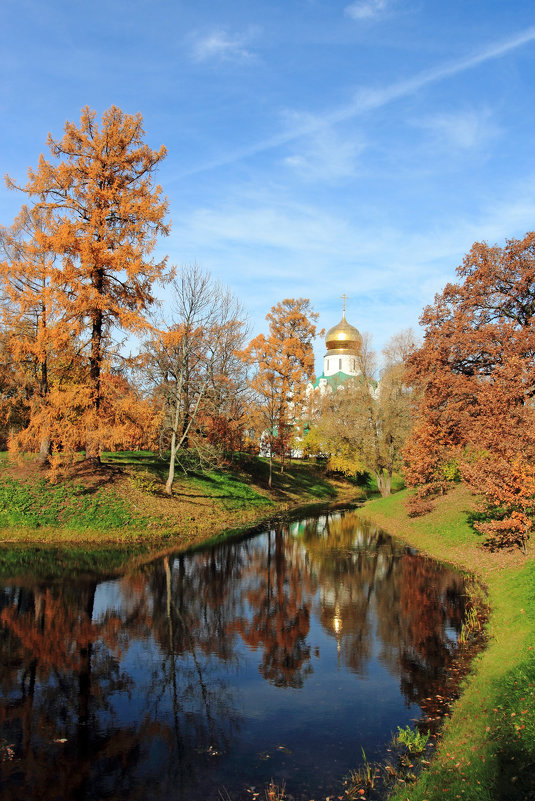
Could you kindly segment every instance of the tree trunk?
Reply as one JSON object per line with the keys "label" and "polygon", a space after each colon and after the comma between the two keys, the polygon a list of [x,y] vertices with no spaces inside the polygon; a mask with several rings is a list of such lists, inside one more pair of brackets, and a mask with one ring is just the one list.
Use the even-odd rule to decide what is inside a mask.
{"label": "tree trunk", "polygon": [[389,472],[385,473],[383,469],[375,471],[378,488],[382,497],[388,497],[391,493],[391,482],[392,474]]}
{"label": "tree trunk", "polygon": [[[92,319],[90,365],[89,373],[91,392],[91,397],[90,401],[92,410],[97,412],[97,417],[100,406],[102,351],[103,317],[102,311],[97,309],[93,314]],[[85,453],[87,458],[85,459],[100,465],[99,445],[94,439],[89,439],[86,443]],[[103,277],[100,270],[94,281],[94,285],[98,292],[101,293],[103,284]]]}
{"label": "tree trunk", "polygon": [[40,441],[39,450],[39,463],[43,466],[48,464],[51,452],[51,441],[48,436],[44,436]]}
{"label": "tree trunk", "polygon": [[[46,355],[40,365],[40,370],[39,393],[45,404],[49,392],[48,377],[48,369]],[[42,466],[48,464],[51,453],[51,441],[48,433],[44,433],[40,442],[39,451],[39,461]]]}
{"label": "tree trunk", "polygon": [[172,488],[174,479],[175,469],[175,462],[177,449],[176,444],[176,432],[177,431],[173,430],[171,440],[171,445],[169,465],[168,476],[167,481],[165,486],[165,490],[168,495],[172,495]]}
{"label": "tree trunk", "polygon": [[[93,644],[90,640],[87,644],[79,646],[78,697],[77,739],[79,751],[87,760],[90,746],[90,729],[89,724],[91,703],[92,665]],[[92,585],[85,593],[85,608],[81,609],[83,622],[91,622],[93,613],[96,585]]]}

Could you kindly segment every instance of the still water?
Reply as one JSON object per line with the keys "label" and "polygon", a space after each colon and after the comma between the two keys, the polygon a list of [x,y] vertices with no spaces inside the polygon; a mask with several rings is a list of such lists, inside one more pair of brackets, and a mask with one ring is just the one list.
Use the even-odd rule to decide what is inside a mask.
{"label": "still water", "polygon": [[455,653],[464,611],[463,578],[417,553],[360,520],[355,511],[345,510],[274,526],[271,530],[188,554],[169,554],[112,578],[91,573],[62,581],[31,577],[19,571],[16,580],[3,579],[0,600],[0,788],[2,800],[161,799],[168,801],[211,801],[252,799],[272,778],[299,800],[341,793],[340,777],[361,763],[363,747],[369,760],[380,759],[394,730],[420,717],[425,699],[436,692]]}

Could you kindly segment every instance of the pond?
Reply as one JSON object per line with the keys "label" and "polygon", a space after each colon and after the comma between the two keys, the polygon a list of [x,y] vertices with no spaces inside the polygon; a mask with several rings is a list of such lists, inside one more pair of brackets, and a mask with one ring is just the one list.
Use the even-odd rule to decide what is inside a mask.
{"label": "pond", "polygon": [[61,581],[18,571],[16,579],[3,578],[0,599],[0,762],[2,799],[165,799],[169,801],[239,801],[262,796],[271,778],[299,800],[341,795],[341,777],[362,762],[362,748],[369,760],[382,759],[393,731],[421,717],[427,700],[438,692],[456,652],[465,603],[463,578],[362,521],[354,510],[342,510],[284,523],[254,534],[189,553],[167,554],[114,577],[87,572]]}

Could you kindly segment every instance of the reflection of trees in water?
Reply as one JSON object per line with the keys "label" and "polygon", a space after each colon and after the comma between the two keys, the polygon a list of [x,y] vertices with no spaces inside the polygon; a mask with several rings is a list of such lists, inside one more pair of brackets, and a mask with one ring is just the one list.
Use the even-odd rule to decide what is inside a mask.
{"label": "reflection of trees in water", "polygon": [[266,547],[257,550],[242,578],[242,597],[246,600],[249,613],[229,622],[228,632],[238,632],[245,643],[254,650],[262,649],[262,656],[259,671],[264,678],[279,687],[301,687],[305,678],[312,670],[310,663],[310,646],[306,640],[310,626],[310,596],[316,586],[307,567],[304,551],[284,536],[281,525],[266,535]]}
{"label": "reflection of trees in water", "polygon": [[390,538],[361,523],[354,515],[338,515],[326,519],[320,536],[314,540],[311,530],[305,532],[312,568],[316,571],[321,589],[318,614],[324,628],[336,637],[338,644],[339,659],[349,668],[360,674],[364,674],[373,651],[374,623],[379,593],[391,595],[395,590],[392,572],[394,563],[394,544]]}
{"label": "reflection of trees in water", "polygon": [[132,685],[118,666],[122,644],[116,615],[106,615],[97,626],[91,621],[96,583],[87,583],[77,590],[69,586],[62,595],[56,587],[34,587],[4,590],[0,599],[2,627],[0,653],[2,698],[0,708],[3,736],[14,747],[15,759],[3,763],[3,799],[26,797],[53,798],[83,795],[88,785],[109,785],[119,773],[116,757],[120,752],[127,763],[139,747],[143,733],[124,730],[117,735],[99,732],[98,715],[108,708],[113,693],[127,689]]}
{"label": "reflection of trees in water", "polygon": [[[151,797],[167,797],[190,783],[194,772],[212,767],[213,755],[222,749],[236,724],[235,715],[225,698],[225,688],[212,682],[189,628],[188,615],[175,614],[179,607],[187,608],[189,600],[172,595],[170,561],[164,560],[152,576],[127,578],[121,582],[123,601],[120,611],[106,612],[95,622],[93,612],[96,584],[74,587],[7,589],[1,595],[0,670],[2,735],[15,752],[14,758],[2,764],[4,798],[20,798],[21,787],[27,797],[60,798],[89,797],[146,798],[149,784]],[[150,676],[128,676],[119,666],[127,645],[143,638],[153,629],[164,664],[152,654]],[[119,709],[127,693],[133,696],[142,686],[147,695],[140,720],[130,725],[122,723]],[[205,636],[202,647],[209,653],[211,639]],[[161,762],[161,768],[155,777],[152,761]],[[149,584],[152,578],[158,591],[151,596]]]}
{"label": "reflection of trees in water", "polygon": [[[218,760],[215,754],[231,752],[241,724],[230,676],[240,668],[240,641],[259,653],[259,674],[277,687],[302,687],[311,671],[310,618],[313,610],[325,631],[337,640],[339,662],[361,675],[367,671],[373,652],[399,680],[407,701],[420,702],[439,688],[445,665],[455,648],[445,629],[459,630],[463,614],[462,578],[413,553],[361,521],[352,513],[329,515],[286,527],[279,525],[264,535],[192,554],[166,557],[113,585],[121,590],[113,605],[94,618],[95,582],[0,590],[0,718],[5,739],[16,747],[14,760],[3,762],[4,798],[41,797],[43,801],[57,797],[57,776],[61,776],[61,797],[146,798],[161,798],[186,797],[196,782],[208,782]],[[136,643],[143,654],[142,671],[125,659],[126,651]],[[135,702],[141,692],[144,698],[125,716],[129,697]]]}
{"label": "reflection of trees in water", "polygon": [[456,633],[460,631],[465,609],[464,594],[464,582],[462,577],[421,556],[408,554],[403,561],[401,604],[406,646],[400,655],[402,690],[407,699],[420,704],[427,697],[437,692],[444,680],[445,669],[457,649],[457,642],[447,638],[446,629],[451,627]]}
{"label": "reflection of trees in water", "polygon": [[300,526],[299,535],[306,546],[311,569],[317,577],[321,588],[318,615],[325,629],[337,639],[340,660],[348,667],[360,673],[365,672],[373,651],[373,641],[377,639],[379,660],[394,674],[401,676],[401,689],[407,701],[421,704],[424,698],[434,691],[454,653],[457,644],[448,637],[447,629],[459,632],[464,614],[464,580],[457,574],[417,554],[365,522],[352,513],[321,517],[318,524],[313,520]]}
{"label": "reflection of trees in water", "polygon": [[166,557],[153,566],[147,577],[147,588],[152,604],[152,634],[163,657],[162,667],[152,672],[149,694],[154,704],[154,714],[158,716],[166,701],[171,704],[173,742],[169,743],[173,785],[186,788],[196,775],[211,770],[214,756],[228,751],[240,725],[235,700],[221,670],[222,663],[232,669],[236,663],[231,639],[226,634],[228,617],[234,614],[237,598],[232,582],[239,573],[247,548],[235,558],[222,547],[192,556]]}

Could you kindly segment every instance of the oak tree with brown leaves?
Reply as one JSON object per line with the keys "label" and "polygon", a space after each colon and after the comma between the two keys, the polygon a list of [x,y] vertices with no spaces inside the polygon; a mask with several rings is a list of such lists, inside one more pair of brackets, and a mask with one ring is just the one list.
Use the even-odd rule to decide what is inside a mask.
{"label": "oak tree with brown leaves", "polygon": [[475,243],[458,269],[459,283],[448,284],[423,313],[422,322],[425,327],[425,343],[410,359],[410,379],[419,384],[423,394],[415,427],[406,451],[406,479],[413,486],[439,484],[457,474],[486,499],[488,509],[476,528],[486,535],[490,546],[524,545],[532,527],[535,504],[535,232],[530,232],[522,239],[508,239],[504,247]]}

